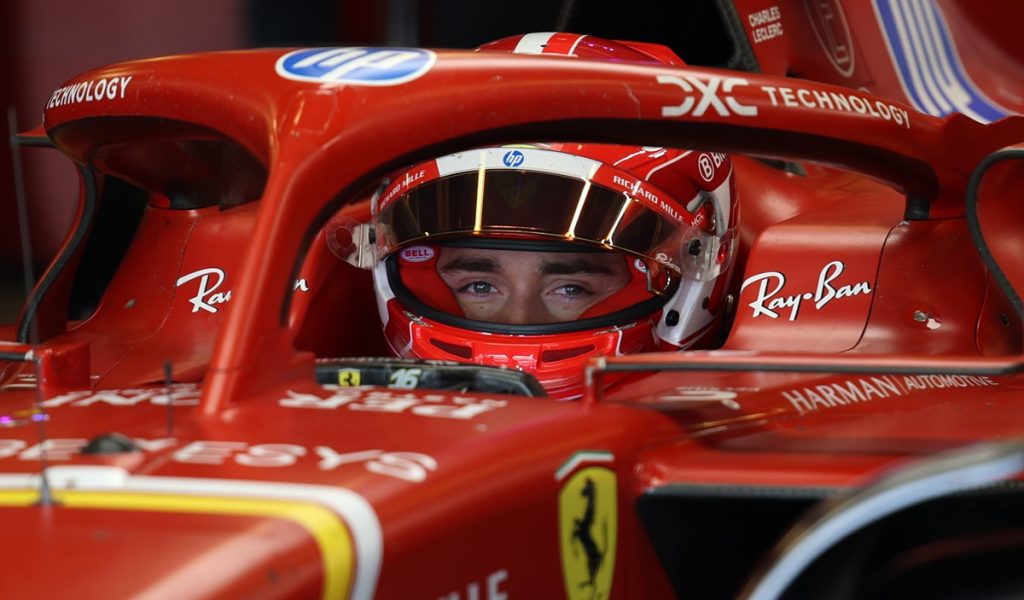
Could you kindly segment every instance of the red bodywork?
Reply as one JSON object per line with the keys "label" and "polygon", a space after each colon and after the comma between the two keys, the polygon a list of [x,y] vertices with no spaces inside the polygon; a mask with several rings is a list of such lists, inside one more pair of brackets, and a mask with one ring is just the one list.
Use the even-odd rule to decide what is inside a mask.
{"label": "red bodywork", "polygon": [[[960,115],[936,119],[890,97],[775,75],[554,57],[444,51],[415,79],[392,85],[326,84],[285,79],[274,67],[290,50],[259,50],[136,61],[83,73],[55,92],[45,112],[45,136],[83,167],[83,202],[76,227],[0,351],[4,430],[0,443],[0,519],[6,532],[0,596],[347,597],[357,598],[662,597],[689,589],[660,548],[673,533],[643,509],[647,500],[701,490],[839,491],[856,489],[908,459],[977,442],[1021,435],[1021,317],[973,243],[964,210],[969,178],[983,158],[1024,138],[1024,119],[1014,116],[986,126]],[[365,220],[367,198],[381,178],[397,168],[459,149],[540,139],[631,143],[767,156],[804,165],[804,176],[743,156],[734,161],[743,221],[732,327],[721,351],[612,357],[591,365],[589,395],[580,402],[435,390],[323,386],[314,380],[314,359],[385,354],[370,277],[329,254],[322,227],[338,209]],[[114,177],[148,192],[137,229],[91,316],[67,320],[95,209]],[[1013,173],[1009,173],[980,213],[982,230],[1011,283],[1024,276],[1013,247]],[[114,432],[133,441],[121,452],[82,452],[89,442]],[[605,394],[600,381],[618,370],[637,374],[628,384]],[[190,192],[214,203],[190,208]],[[829,97],[832,109],[805,101]]]}

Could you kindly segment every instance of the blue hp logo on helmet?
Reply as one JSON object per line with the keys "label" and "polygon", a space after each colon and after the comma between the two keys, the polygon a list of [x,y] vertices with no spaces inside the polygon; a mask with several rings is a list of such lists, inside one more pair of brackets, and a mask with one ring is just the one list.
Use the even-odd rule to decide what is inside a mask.
{"label": "blue hp logo on helmet", "polygon": [[521,151],[517,150],[513,150],[504,154],[502,160],[503,164],[509,167],[517,167],[524,163],[525,157]]}
{"label": "blue hp logo on helmet", "polygon": [[432,67],[437,56],[429,50],[413,48],[386,48],[344,47],[340,48],[317,48],[294,51],[283,56],[276,62],[276,72],[286,79],[319,83],[336,83],[383,86],[401,84],[420,77]]}

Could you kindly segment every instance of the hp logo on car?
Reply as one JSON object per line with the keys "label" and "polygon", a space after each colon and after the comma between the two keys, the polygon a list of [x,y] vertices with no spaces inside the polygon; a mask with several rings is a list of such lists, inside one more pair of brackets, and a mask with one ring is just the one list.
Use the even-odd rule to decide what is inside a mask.
{"label": "hp logo on car", "polygon": [[511,168],[517,167],[523,164],[525,160],[524,154],[521,151],[515,150],[504,153],[502,160],[503,164]]}
{"label": "hp logo on car", "polygon": [[276,64],[276,72],[282,77],[293,80],[320,83],[339,83],[360,85],[385,86],[402,84],[420,77],[430,69],[436,60],[436,55],[428,50],[413,48],[388,48],[342,47],[306,49],[291,52],[279,58]]}

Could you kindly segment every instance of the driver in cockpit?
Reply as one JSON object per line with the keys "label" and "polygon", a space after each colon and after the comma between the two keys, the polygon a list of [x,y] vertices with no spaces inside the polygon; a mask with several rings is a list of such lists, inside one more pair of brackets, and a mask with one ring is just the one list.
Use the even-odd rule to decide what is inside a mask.
{"label": "driver in cockpit", "polygon": [[702,347],[717,335],[726,305],[738,214],[730,161],[726,155],[660,148],[572,143],[482,148],[442,157],[414,166],[395,177],[372,204],[377,262],[374,267],[375,289],[388,343],[398,356],[462,361],[521,369],[535,375],[552,397],[569,399],[581,395],[584,362],[595,356]]}

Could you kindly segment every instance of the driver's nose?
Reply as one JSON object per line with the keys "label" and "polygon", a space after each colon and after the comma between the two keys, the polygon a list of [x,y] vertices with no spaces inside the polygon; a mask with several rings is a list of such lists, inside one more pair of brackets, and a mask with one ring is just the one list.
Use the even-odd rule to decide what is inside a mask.
{"label": "driver's nose", "polygon": [[521,325],[529,325],[549,323],[554,322],[554,317],[547,311],[546,307],[539,297],[539,293],[532,290],[514,293],[508,300],[496,317],[496,321],[506,324]]}

